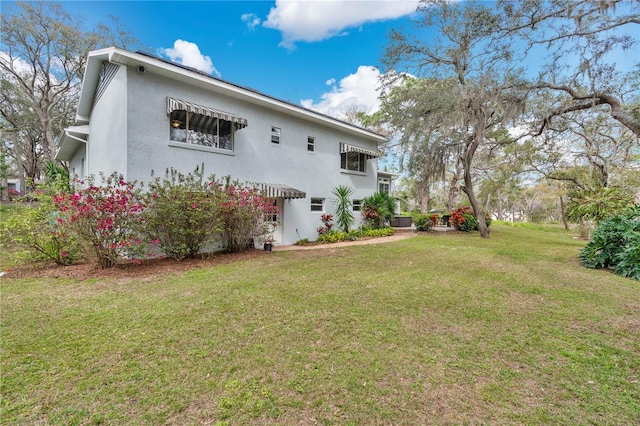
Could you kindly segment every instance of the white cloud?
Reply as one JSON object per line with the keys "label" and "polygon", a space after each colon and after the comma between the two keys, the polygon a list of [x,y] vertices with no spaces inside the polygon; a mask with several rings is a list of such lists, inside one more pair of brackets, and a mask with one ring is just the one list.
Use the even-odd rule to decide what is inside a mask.
{"label": "white cloud", "polygon": [[376,67],[368,66],[359,66],[356,72],[341,79],[337,87],[335,78],[330,79],[325,83],[332,86],[331,91],[323,94],[319,103],[314,103],[312,99],[301,100],[301,105],[307,108],[338,118],[345,118],[345,113],[350,109],[357,108],[357,110],[369,113],[376,112],[380,107],[380,102],[379,98],[380,92],[379,71]]}
{"label": "white cloud", "polygon": [[282,34],[283,39],[280,45],[292,49],[296,41],[314,42],[345,34],[344,29],[357,27],[367,22],[394,19],[410,14],[416,10],[420,0],[276,0],[276,5],[271,9],[267,19],[263,24],[265,27],[279,30]]}
{"label": "white cloud", "polygon": [[210,57],[202,54],[197,44],[183,40],[177,39],[174,43],[173,48],[160,48],[159,53],[168,57],[172,61],[179,63],[183,65],[195,68],[208,74],[214,74],[220,77],[220,74],[214,66]]}
{"label": "white cloud", "polygon": [[256,15],[252,13],[246,13],[241,16],[241,20],[246,23],[247,23],[248,28],[251,30],[255,30],[256,27],[262,23],[261,19]]}

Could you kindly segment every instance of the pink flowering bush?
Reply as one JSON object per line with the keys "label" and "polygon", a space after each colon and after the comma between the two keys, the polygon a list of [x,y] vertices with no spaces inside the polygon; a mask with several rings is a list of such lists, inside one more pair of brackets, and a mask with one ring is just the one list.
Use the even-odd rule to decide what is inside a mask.
{"label": "pink flowering bush", "polygon": [[194,172],[185,175],[169,168],[164,179],[156,177],[149,185],[144,197],[147,208],[143,214],[145,221],[145,235],[160,248],[164,255],[180,261],[185,258],[194,258],[207,244],[212,242],[213,238],[221,233],[223,228],[222,211],[223,192],[218,182],[205,182],[202,170],[199,166]]}
{"label": "pink flowering bush", "polygon": [[254,238],[264,238],[277,225],[273,219],[278,213],[278,209],[271,199],[267,197],[258,189],[249,185],[244,185],[237,182],[231,182],[228,176],[223,183],[217,183],[223,192],[222,210],[223,226],[221,235],[224,246],[228,251],[233,252],[245,250],[253,245]]}
{"label": "pink flowering bush", "polygon": [[96,185],[93,178],[89,178],[86,182],[76,182],[85,187],[75,192],[63,193],[54,196],[54,202],[58,211],[57,223],[60,229],[73,235],[83,248],[88,258],[93,258],[102,268],[115,266],[121,258],[136,257],[136,254],[142,252],[146,246],[140,237],[141,214],[144,210],[145,206],[134,183],[124,181],[122,175],[114,174],[106,178],[102,175],[102,185]]}

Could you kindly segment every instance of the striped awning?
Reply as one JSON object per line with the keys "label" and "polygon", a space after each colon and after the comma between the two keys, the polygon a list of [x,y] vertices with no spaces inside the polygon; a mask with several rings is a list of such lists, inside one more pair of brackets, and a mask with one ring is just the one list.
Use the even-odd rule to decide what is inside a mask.
{"label": "striped awning", "polygon": [[378,151],[374,151],[344,143],[340,143],[340,153],[356,152],[364,154],[368,159],[381,157],[383,154]]}
{"label": "striped awning", "polygon": [[181,110],[200,115],[228,121],[235,123],[238,130],[248,126],[247,119],[234,114],[203,106],[169,97],[167,97],[167,114],[177,110]]}
{"label": "striped awning", "polygon": [[306,198],[306,193],[297,189],[291,187],[283,184],[274,184],[266,183],[261,185],[262,190],[267,197],[272,198],[278,198],[293,199]]}

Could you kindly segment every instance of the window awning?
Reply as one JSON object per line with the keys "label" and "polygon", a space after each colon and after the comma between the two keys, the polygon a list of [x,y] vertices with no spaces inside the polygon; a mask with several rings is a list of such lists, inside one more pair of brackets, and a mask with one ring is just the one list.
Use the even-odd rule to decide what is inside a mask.
{"label": "window awning", "polygon": [[340,143],[340,153],[356,152],[364,154],[368,159],[381,157],[383,154],[378,151],[374,151],[344,143]]}
{"label": "window awning", "polygon": [[228,121],[235,123],[238,130],[248,126],[247,119],[234,114],[207,107],[168,97],[167,98],[167,114],[177,110],[183,110],[192,113],[215,118]]}
{"label": "window awning", "polygon": [[261,185],[261,187],[266,196],[270,198],[278,198],[293,199],[306,198],[306,193],[302,191],[283,184],[274,184],[266,183]]}

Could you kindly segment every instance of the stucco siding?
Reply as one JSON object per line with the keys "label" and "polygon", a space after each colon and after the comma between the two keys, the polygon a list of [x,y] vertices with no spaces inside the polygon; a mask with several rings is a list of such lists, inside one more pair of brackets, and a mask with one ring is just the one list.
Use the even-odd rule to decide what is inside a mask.
{"label": "stucco siding", "polygon": [[100,172],[108,176],[115,172],[122,173],[128,180],[127,158],[127,67],[120,67],[110,83],[108,88],[92,108],[90,119],[90,131],[88,139],[87,166],[88,173],[97,177]]}
{"label": "stucco siding", "polygon": [[[285,184],[305,192],[307,196],[303,199],[284,200],[280,236],[282,244],[292,244],[300,238],[316,239],[321,213],[311,211],[310,198],[324,198],[325,213],[334,213],[332,189],[339,185],[348,185],[355,189],[353,199],[361,199],[377,191],[376,160],[367,160],[366,173],[347,173],[340,169],[340,142],[354,145],[373,151],[377,150],[376,140],[358,136],[353,133],[262,106],[236,96],[224,96],[214,87],[208,90],[149,72],[139,73],[134,66],[122,66],[92,111],[89,144],[89,168],[91,173],[119,171],[130,181],[150,182],[152,169],[160,178],[170,166],[183,173],[190,172],[203,163],[206,176],[214,174],[219,178],[227,175],[244,182],[274,183]],[[220,153],[201,150],[169,140],[169,118],[167,114],[167,96],[235,114],[248,119],[248,126],[235,132],[234,152]],[[271,125],[281,128],[281,142],[276,145],[271,142]],[[307,137],[315,137],[315,152],[308,152]],[[354,212],[356,219],[360,218],[359,212]]]}
{"label": "stucco siding", "polygon": [[80,179],[84,179],[87,175],[86,162],[86,144],[81,144],[78,148],[73,154],[69,162],[69,168],[70,176],[72,179],[76,178]]}

